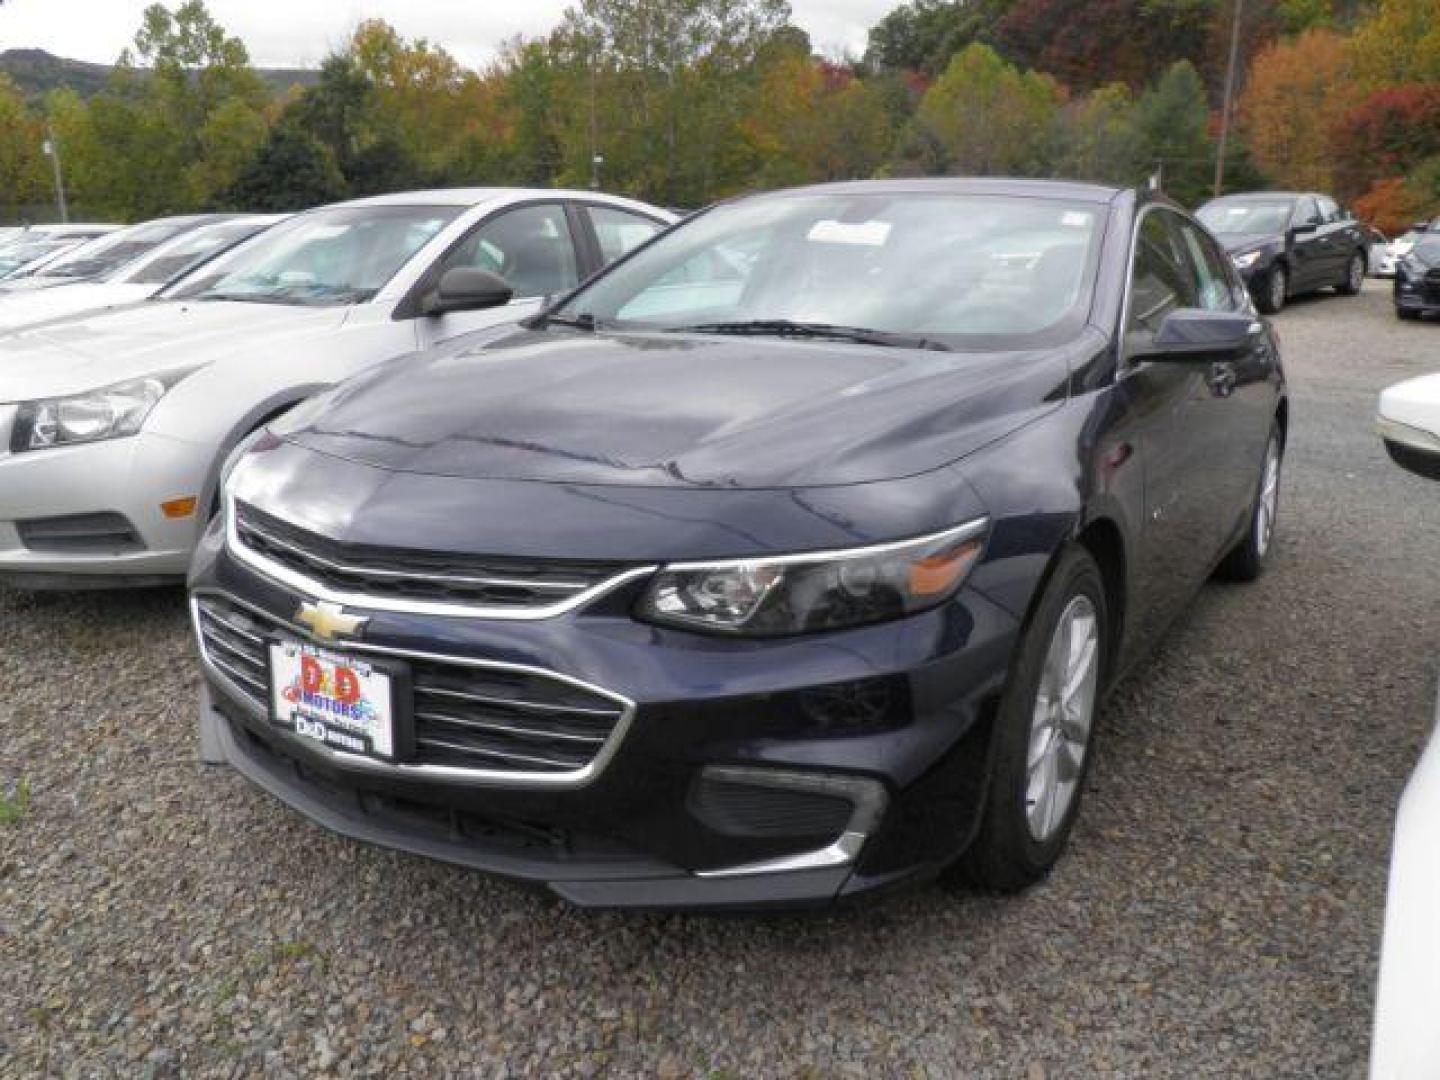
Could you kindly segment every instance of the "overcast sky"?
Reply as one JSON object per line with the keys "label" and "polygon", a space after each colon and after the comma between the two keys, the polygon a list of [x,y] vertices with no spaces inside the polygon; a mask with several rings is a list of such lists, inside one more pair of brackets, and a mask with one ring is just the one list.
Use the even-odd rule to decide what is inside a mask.
{"label": "overcast sky", "polygon": [[[518,34],[541,35],[553,26],[571,0],[207,0],[208,7],[222,25],[245,41],[256,64],[263,66],[315,66],[330,51],[344,42],[357,22],[375,16],[388,21],[408,37],[424,37],[437,41],[468,65],[477,66],[492,58],[499,43]],[[97,62],[112,62],[133,37],[149,0],[6,0],[0,7],[0,48],[40,47],[58,55]],[[810,34],[816,49],[829,54],[863,50],[866,29],[902,0],[791,0],[795,21]],[[175,8],[181,0],[167,0]]]}

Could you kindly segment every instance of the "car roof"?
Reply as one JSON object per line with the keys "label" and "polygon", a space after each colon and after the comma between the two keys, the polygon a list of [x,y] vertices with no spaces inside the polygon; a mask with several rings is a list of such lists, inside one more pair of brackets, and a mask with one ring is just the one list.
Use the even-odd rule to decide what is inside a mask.
{"label": "car roof", "polygon": [[1021,178],[981,178],[941,177],[937,178],[910,178],[852,181],[821,184],[757,194],[786,196],[820,194],[962,194],[986,196],[1009,196],[1062,199],[1081,202],[1110,203],[1128,189],[1070,181]]}
{"label": "car roof", "polygon": [[1235,199],[1294,199],[1310,197],[1318,198],[1323,197],[1329,198],[1318,193],[1312,192],[1278,191],[1267,191],[1235,192],[1227,193],[1209,200],[1213,202]]}
{"label": "car roof", "polygon": [[334,204],[330,206],[383,206],[440,205],[470,207],[495,202],[523,199],[565,198],[598,200],[619,203],[634,202],[625,198],[588,191],[544,188],[475,187],[461,188],[433,189],[378,195]]}

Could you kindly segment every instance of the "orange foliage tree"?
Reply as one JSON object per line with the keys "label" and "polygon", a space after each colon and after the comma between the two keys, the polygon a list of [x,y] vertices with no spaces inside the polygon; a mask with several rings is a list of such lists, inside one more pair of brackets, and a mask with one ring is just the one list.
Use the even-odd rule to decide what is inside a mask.
{"label": "orange foliage tree", "polygon": [[1262,50],[1253,62],[1238,109],[1240,123],[1254,160],[1275,183],[1299,189],[1330,190],[1334,181],[1329,127],[1338,111],[1354,103],[1351,88],[1339,75],[1345,62],[1346,44],[1340,34],[1315,28],[1292,40],[1276,42]]}

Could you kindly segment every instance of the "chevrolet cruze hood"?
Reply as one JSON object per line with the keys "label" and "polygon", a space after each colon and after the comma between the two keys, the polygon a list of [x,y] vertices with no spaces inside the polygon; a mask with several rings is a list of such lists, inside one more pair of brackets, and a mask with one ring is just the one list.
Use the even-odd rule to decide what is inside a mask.
{"label": "chevrolet cruze hood", "polygon": [[54,287],[0,296],[0,331],[27,329],[52,320],[102,312],[109,309],[145,300],[157,290],[157,285],[97,282],[93,283],[71,283]]}
{"label": "chevrolet cruze hood", "polygon": [[[343,323],[348,309],[229,302],[168,300],[147,302],[87,317],[65,318],[16,332],[0,334],[0,402],[26,400],[81,392],[128,379],[186,369],[247,354],[269,356],[278,348],[294,348],[311,335],[325,334]],[[0,320],[4,319],[4,305],[0,305]]]}
{"label": "chevrolet cruze hood", "polygon": [[1066,395],[1070,358],[1101,347],[1103,338],[1088,335],[1065,349],[995,354],[890,349],[831,341],[793,341],[696,335],[521,332],[485,349],[423,355],[379,369],[334,391],[286,437],[313,450],[398,472],[471,478],[680,487],[775,488],[852,483],[914,475],[956,460],[1062,403]]}

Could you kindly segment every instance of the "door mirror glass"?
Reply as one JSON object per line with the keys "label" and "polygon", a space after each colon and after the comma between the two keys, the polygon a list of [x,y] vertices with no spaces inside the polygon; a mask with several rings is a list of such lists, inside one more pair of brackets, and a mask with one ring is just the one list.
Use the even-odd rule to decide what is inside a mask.
{"label": "door mirror glass", "polygon": [[510,301],[515,289],[504,279],[489,271],[472,267],[453,267],[444,272],[435,290],[425,297],[422,310],[426,316],[437,316],[453,312],[482,310],[502,306]]}

